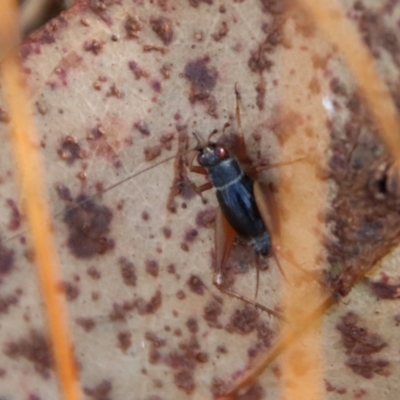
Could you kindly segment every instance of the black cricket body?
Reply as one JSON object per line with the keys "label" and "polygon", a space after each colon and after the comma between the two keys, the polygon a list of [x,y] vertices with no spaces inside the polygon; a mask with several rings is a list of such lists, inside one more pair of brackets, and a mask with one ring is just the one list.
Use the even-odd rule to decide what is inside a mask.
{"label": "black cricket body", "polygon": [[215,189],[219,205],[226,219],[238,235],[248,240],[256,253],[263,256],[267,256],[270,252],[271,248],[271,240],[270,235],[262,219],[258,209],[254,195],[253,186],[253,182],[243,171],[238,161],[234,158],[230,157],[227,150],[223,145],[209,142],[205,145],[199,145],[196,149],[199,153],[197,159],[199,164],[207,170],[211,182]]}

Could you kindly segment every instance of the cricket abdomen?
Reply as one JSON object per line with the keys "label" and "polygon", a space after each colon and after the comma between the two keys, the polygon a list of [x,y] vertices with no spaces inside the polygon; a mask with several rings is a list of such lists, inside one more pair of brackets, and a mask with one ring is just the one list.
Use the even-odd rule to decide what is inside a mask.
{"label": "cricket abdomen", "polygon": [[271,244],[270,235],[260,215],[255,199],[253,189],[253,182],[248,176],[244,174],[236,160],[230,159],[219,165],[209,169],[209,174],[215,188],[218,201],[221,209],[225,217],[237,234],[248,240],[256,253],[263,255],[268,255],[271,248]]}

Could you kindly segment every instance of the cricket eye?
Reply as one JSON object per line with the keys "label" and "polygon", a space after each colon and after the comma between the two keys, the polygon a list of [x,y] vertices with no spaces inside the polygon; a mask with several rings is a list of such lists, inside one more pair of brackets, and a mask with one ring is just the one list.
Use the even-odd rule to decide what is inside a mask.
{"label": "cricket eye", "polygon": [[214,153],[218,159],[223,159],[227,157],[227,153],[226,149],[222,146],[219,145],[215,148]]}

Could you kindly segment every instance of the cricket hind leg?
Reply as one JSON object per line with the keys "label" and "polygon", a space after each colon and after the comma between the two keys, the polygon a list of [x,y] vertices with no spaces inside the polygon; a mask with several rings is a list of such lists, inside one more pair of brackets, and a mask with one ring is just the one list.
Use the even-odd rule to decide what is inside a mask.
{"label": "cricket hind leg", "polygon": [[230,288],[225,287],[223,273],[223,269],[226,264],[236,233],[225,218],[221,210],[218,208],[216,219],[216,223],[215,234],[216,268],[213,279],[213,284],[223,293],[238,299],[255,307],[282,321],[285,321],[283,315],[269,308],[264,306],[256,301],[251,299],[236,292]]}

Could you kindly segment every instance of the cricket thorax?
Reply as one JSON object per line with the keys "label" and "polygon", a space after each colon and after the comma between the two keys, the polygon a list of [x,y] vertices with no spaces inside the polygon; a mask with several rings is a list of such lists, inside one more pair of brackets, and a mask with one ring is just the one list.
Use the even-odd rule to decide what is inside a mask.
{"label": "cricket thorax", "polygon": [[214,187],[221,190],[226,187],[240,180],[243,176],[243,172],[237,160],[232,158],[229,158],[222,161],[218,164],[214,166],[207,168],[210,179]]}

